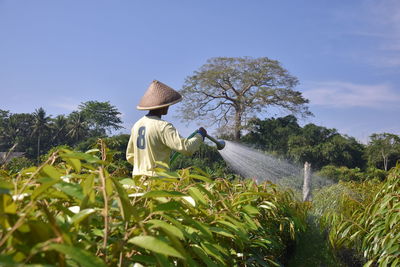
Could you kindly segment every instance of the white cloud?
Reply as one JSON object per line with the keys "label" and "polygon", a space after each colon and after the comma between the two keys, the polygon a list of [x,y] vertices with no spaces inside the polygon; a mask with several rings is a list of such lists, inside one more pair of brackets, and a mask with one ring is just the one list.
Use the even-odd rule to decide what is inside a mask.
{"label": "white cloud", "polygon": [[316,105],[339,108],[357,107],[380,108],[385,108],[398,107],[400,102],[400,93],[396,91],[391,85],[387,84],[366,85],[347,82],[335,81],[328,82],[311,82],[306,85],[309,89],[303,93],[306,98],[310,100],[310,105]]}
{"label": "white cloud", "polygon": [[69,112],[76,111],[78,108],[78,101],[71,98],[66,97],[62,97],[58,99],[52,102],[51,101],[51,106],[65,110]]}
{"label": "white cloud", "polygon": [[370,64],[380,67],[400,67],[400,0],[367,0],[365,6],[365,11],[362,16],[366,24],[367,29],[363,30],[369,32],[370,36],[375,35],[379,44],[376,48],[376,55],[371,57],[367,57]]}

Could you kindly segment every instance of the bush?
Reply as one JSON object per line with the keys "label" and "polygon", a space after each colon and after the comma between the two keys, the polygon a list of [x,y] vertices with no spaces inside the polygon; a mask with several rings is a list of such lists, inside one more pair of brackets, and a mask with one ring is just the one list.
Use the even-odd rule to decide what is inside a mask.
{"label": "bush", "polygon": [[332,165],[328,165],[323,167],[322,168],[317,174],[318,176],[325,177],[332,180],[336,182],[341,181],[361,181],[365,180],[365,174],[358,168],[351,169],[347,167],[343,166],[344,167],[337,167]]}
{"label": "bush", "polygon": [[9,170],[12,173],[16,173],[23,169],[34,165],[33,161],[25,157],[17,157],[12,159],[7,163],[5,165],[5,169]]}
{"label": "bush", "polygon": [[285,254],[287,245],[294,241],[297,232],[304,229],[307,210],[306,204],[296,201],[290,191],[281,191],[268,182],[258,186],[251,181],[239,181],[231,182],[219,178],[212,180],[208,174],[194,167],[170,172],[158,168],[158,177],[120,178],[119,173],[115,173],[112,158],[115,153],[105,148],[104,141],[99,141],[99,149],[84,153],[61,149],[53,153],[42,165],[22,170],[16,175],[0,171],[0,265],[35,264],[56,264],[60,266],[130,266],[137,262],[150,266],[239,266],[272,265],[279,266],[279,262]]}
{"label": "bush", "polygon": [[400,189],[400,165],[399,165],[391,171],[388,177],[383,183],[379,183],[373,180],[360,183],[350,182],[343,182],[321,191],[315,198],[317,213],[322,214],[321,221],[322,224],[329,227],[329,240],[333,248],[337,251],[344,249],[348,250],[353,248],[368,261],[365,266],[370,266],[374,264],[381,266],[397,266],[400,262],[400,197],[399,193]]}

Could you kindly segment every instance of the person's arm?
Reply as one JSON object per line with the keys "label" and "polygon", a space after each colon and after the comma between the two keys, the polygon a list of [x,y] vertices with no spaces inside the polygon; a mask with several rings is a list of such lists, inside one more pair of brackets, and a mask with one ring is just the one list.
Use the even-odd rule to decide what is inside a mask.
{"label": "person's arm", "polygon": [[164,144],[173,150],[185,155],[191,155],[196,151],[198,150],[200,146],[203,141],[203,137],[200,133],[194,134],[196,135],[191,138],[182,138],[179,134],[175,127],[171,124],[169,123],[164,126],[161,132],[163,141]]}
{"label": "person's arm", "polygon": [[134,152],[135,144],[133,138],[133,134],[132,131],[130,137],[126,151],[126,160],[133,165],[134,165]]}

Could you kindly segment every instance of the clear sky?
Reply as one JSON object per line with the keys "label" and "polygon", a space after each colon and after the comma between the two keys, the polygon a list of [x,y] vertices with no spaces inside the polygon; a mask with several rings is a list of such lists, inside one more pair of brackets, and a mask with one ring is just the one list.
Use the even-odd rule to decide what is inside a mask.
{"label": "clear sky", "polygon": [[[50,115],[67,114],[76,109],[79,103],[90,100],[109,101],[122,112],[125,129],[121,132],[128,133],[132,124],[145,113],[134,108],[153,79],[157,79],[179,90],[185,79],[212,57],[224,56],[235,57],[245,56],[266,57],[280,61],[285,68],[300,80],[300,84],[296,89],[310,100],[310,108],[315,116],[302,121],[302,125],[311,122],[355,137],[362,142],[367,142],[369,134],[383,132],[400,133],[400,0],[315,0],[293,1],[271,0],[205,0],[199,1],[179,0],[114,0],[34,0],[0,0],[0,109],[9,110],[13,113],[31,112],[42,106]],[[188,135],[196,128],[195,124],[186,127],[173,116],[174,107],[166,119],[174,123],[183,135]]]}

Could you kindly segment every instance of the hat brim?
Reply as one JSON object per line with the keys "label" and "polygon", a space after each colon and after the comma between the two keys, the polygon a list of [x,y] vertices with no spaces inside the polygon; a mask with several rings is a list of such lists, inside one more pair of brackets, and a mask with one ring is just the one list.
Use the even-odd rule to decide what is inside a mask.
{"label": "hat brim", "polygon": [[138,105],[137,108],[139,110],[152,110],[161,108],[173,105],[181,101],[182,101],[183,97],[180,98],[174,101],[169,103],[156,106],[146,107],[145,107]]}

